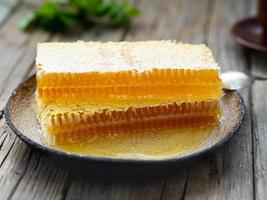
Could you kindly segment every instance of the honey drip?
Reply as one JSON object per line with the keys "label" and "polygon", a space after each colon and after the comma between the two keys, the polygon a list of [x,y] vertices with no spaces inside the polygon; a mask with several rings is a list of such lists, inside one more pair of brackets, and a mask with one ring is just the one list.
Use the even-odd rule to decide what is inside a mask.
{"label": "honey drip", "polygon": [[216,128],[217,127],[207,127],[203,128],[196,128],[176,129],[159,131],[145,132],[140,133],[132,135],[128,134],[124,135],[125,134],[114,137],[102,137],[94,138],[89,141],[85,142],[70,144],[60,144],[55,147],[66,152],[86,156],[92,156],[109,157],[131,159],[160,159],[168,157],[174,157],[180,154],[194,150],[201,147],[208,139]]}

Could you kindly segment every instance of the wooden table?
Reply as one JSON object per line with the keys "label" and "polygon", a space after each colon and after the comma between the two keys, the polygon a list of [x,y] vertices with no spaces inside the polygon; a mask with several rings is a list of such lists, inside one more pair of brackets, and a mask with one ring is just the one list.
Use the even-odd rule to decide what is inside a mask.
{"label": "wooden table", "polygon": [[[267,82],[263,80],[256,81],[251,88],[241,91],[247,106],[246,118],[241,128],[231,141],[222,148],[202,159],[197,163],[188,168],[181,169],[171,177],[138,182],[134,181],[94,180],[81,174],[73,174],[70,170],[59,167],[37,152],[30,148],[17,138],[7,126],[1,113],[0,118],[0,199],[235,199],[267,199],[267,94]],[[133,27],[130,31],[114,30],[104,30],[100,28],[94,28],[89,30],[77,31],[68,35],[54,35],[39,31],[24,33],[18,30],[17,25],[18,20],[41,3],[33,0],[22,1],[14,0],[0,0],[0,110],[2,110],[12,90],[23,80],[35,71],[33,69],[37,43],[47,41],[99,40],[103,41],[169,39],[173,39],[195,43],[206,43],[213,51],[223,70],[240,70],[252,75],[256,75],[263,78],[267,76],[267,57],[247,51],[234,44],[229,34],[229,29],[233,23],[244,17],[253,15],[256,10],[256,1],[250,0],[153,0],[134,1],[142,9],[142,15],[136,20]]]}

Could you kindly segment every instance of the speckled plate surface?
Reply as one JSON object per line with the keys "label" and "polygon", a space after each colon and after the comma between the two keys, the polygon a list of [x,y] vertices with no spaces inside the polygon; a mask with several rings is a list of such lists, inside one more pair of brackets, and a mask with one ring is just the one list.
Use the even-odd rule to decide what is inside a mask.
{"label": "speckled plate surface", "polygon": [[83,156],[64,152],[53,148],[49,146],[43,141],[42,136],[39,130],[40,128],[35,116],[34,109],[34,93],[36,86],[36,81],[35,77],[32,77],[20,85],[12,94],[5,108],[4,113],[7,123],[16,135],[26,143],[34,148],[43,152],[62,163],[73,166],[85,168],[88,171],[101,174],[120,173],[132,174],[141,173],[157,173],[163,171],[169,171],[177,166],[177,165],[198,157],[210,151],[223,144],[233,136],[240,126],[243,120],[245,112],[245,108],[243,100],[239,93],[231,91],[226,91],[221,103],[223,112],[220,126],[217,127],[203,144],[196,148],[176,155],[172,155],[158,159],[117,158],[96,156]]}

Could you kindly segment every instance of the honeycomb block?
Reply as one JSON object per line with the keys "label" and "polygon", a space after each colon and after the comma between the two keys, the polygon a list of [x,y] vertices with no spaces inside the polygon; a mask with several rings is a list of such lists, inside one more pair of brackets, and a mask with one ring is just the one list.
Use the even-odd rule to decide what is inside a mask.
{"label": "honeycomb block", "polygon": [[42,130],[49,144],[53,145],[66,143],[83,142],[95,137],[114,136],[120,134],[136,134],[140,132],[145,132],[179,128],[211,126],[218,123],[220,116],[220,99],[222,95],[222,82],[220,78],[220,70],[212,55],[211,51],[204,45],[195,45],[178,43],[174,41],[146,41],[144,42],[105,42],[45,43],[38,44],[36,62],[37,72],[36,76],[37,80],[36,105],[37,117],[41,125]]}
{"label": "honeycomb block", "polygon": [[68,110],[62,110],[66,112],[61,112],[60,109],[53,110],[49,105],[41,114],[40,118],[42,129],[47,133],[46,137],[50,145],[67,143],[71,143],[90,140],[94,137],[105,136],[115,136],[119,134],[133,134],[146,131],[154,131],[170,129],[193,127],[199,127],[215,125],[218,123],[220,112],[220,108],[219,101],[215,100],[211,100],[207,101],[203,101],[176,103],[161,105],[138,107],[130,107],[125,109],[111,108],[107,109],[106,107],[101,109],[98,108],[93,112],[89,109],[78,108],[74,105],[69,105]]}

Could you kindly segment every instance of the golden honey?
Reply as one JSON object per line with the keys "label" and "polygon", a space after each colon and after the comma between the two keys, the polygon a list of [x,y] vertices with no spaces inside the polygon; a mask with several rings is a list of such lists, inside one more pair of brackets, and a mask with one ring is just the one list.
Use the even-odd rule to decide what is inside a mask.
{"label": "golden honey", "polygon": [[121,135],[114,137],[101,137],[93,138],[89,141],[85,142],[68,144],[59,144],[55,147],[60,150],[67,151],[65,152],[86,156],[95,156],[121,158],[132,159],[130,158],[139,159],[160,159],[168,157],[172,157],[176,156],[185,152],[189,152],[201,147],[208,140],[212,133],[216,128],[212,127],[206,127],[204,128],[196,128],[176,129],[160,131],[144,132],[137,134],[132,135],[126,134]]}

